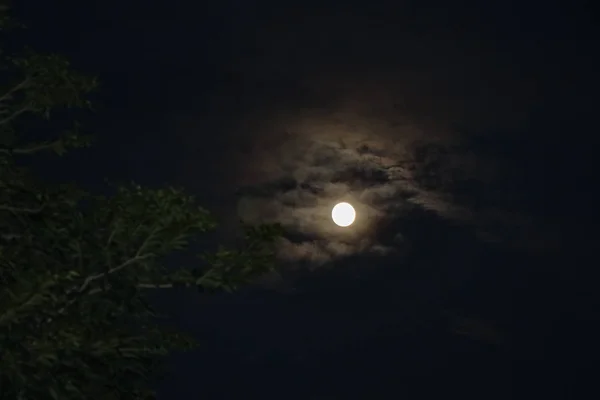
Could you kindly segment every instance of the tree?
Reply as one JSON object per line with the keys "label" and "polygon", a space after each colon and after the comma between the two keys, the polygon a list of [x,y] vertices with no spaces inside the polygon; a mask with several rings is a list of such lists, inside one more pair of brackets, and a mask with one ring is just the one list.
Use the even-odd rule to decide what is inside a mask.
{"label": "tree", "polygon": [[[120,186],[112,196],[94,196],[71,186],[53,186],[37,181],[33,173],[20,165],[20,157],[32,156],[45,151],[54,151],[58,154],[90,143],[74,127],[54,140],[24,144],[24,129],[42,121],[49,123],[54,112],[90,107],[86,97],[96,86],[96,81],[74,72],[67,61],[61,57],[28,51],[19,57],[1,52],[0,133],[0,314],[0,399],[137,399],[151,397],[149,382],[164,356],[172,349],[190,347],[188,339],[159,327],[156,314],[146,298],[149,290],[168,290],[176,286],[194,286],[204,290],[232,290],[255,277],[273,269],[273,244],[280,233],[278,225],[244,226],[245,235],[236,247],[222,247],[201,257],[202,261],[192,268],[167,268],[165,258],[172,253],[182,250],[216,226],[208,211],[197,205],[193,197],[176,188],[147,189],[135,184]],[[0,18],[0,31],[5,32],[7,20],[3,14]]]}

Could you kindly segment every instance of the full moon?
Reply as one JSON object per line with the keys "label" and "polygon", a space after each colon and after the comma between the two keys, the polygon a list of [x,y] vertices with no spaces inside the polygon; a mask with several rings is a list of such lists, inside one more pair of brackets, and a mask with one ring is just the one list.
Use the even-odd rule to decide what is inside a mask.
{"label": "full moon", "polygon": [[335,224],[341,227],[348,227],[355,221],[356,213],[353,207],[349,203],[343,202],[335,205],[332,211],[332,218]]}

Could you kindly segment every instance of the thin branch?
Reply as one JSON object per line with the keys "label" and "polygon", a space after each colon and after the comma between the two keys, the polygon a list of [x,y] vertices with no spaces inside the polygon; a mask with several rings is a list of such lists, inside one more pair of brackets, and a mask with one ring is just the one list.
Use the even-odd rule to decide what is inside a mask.
{"label": "thin branch", "polygon": [[108,264],[108,268],[112,268],[112,259],[110,253],[110,246],[114,237],[115,236],[118,229],[116,227],[110,234],[105,247],[107,264]]}
{"label": "thin branch", "polygon": [[22,214],[36,214],[41,212],[45,207],[45,205],[43,205],[39,207],[34,209],[30,208],[21,208],[2,205],[0,205],[0,211],[6,211],[11,212],[17,214],[21,213]]}
{"label": "thin branch", "polygon": [[[79,293],[83,293],[93,281],[101,278],[110,274],[117,272],[122,269],[130,265],[148,258],[154,256],[152,253],[142,254],[150,239],[158,229],[157,227],[144,241],[136,253],[135,256],[124,262],[116,267],[112,268],[107,271],[94,275],[88,276],[80,286],[71,288],[67,293],[67,296],[75,292]],[[67,305],[58,311],[60,312],[64,311],[64,309],[75,301],[75,299],[70,300]],[[103,290],[92,289],[93,292],[96,293]]]}
{"label": "thin branch", "polygon": [[0,121],[0,125],[3,125],[8,123],[20,115],[28,111],[32,111],[34,109],[29,106],[24,106],[7,117],[1,120]]}
{"label": "thin branch", "polygon": [[[109,270],[106,272],[94,275],[88,276],[79,288],[73,288],[67,292],[67,296],[75,292],[79,294],[83,293],[89,286],[93,281],[102,278],[107,275],[117,272],[122,269],[130,265],[148,258],[154,255],[150,253],[140,256],[136,256],[124,262],[118,266]],[[66,305],[58,310],[58,313],[61,314],[71,305],[76,301],[77,297],[75,297],[68,301]],[[95,294],[103,291],[109,288],[94,288],[88,292],[88,295]]]}
{"label": "thin branch", "polygon": [[105,291],[106,291],[111,288],[109,284],[106,288],[98,287],[93,289],[88,292],[88,295],[91,295]]}
{"label": "thin branch", "polygon": [[160,284],[148,283],[141,283],[136,285],[137,288],[144,289],[172,289],[176,287],[184,287],[186,288],[197,287],[198,285],[192,283],[186,282],[182,282],[178,283],[164,283]]}
{"label": "thin branch", "polygon": [[38,145],[27,148],[20,148],[12,149],[0,148],[0,153],[11,154],[30,154],[54,148],[59,142],[60,144],[61,139],[57,139],[57,140],[52,142],[48,142]]}
{"label": "thin branch", "polygon": [[[159,284],[142,283],[137,285],[138,288],[150,289],[167,288],[173,288],[175,284],[171,283]],[[185,286],[191,286],[191,284],[182,284]]]}
{"label": "thin branch", "polygon": [[79,240],[77,240],[77,249],[78,255],[77,260],[78,258],[78,265],[79,271],[82,271],[83,269],[83,254],[81,246],[81,241]]}
{"label": "thin branch", "polygon": [[12,94],[21,89],[25,88],[30,82],[31,81],[27,78],[26,78],[3,95],[0,98],[0,103],[4,101],[9,99],[13,95]]}
{"label": "thin branch", "polygon": [[140,247],[136,254],[136,257],[139,257],[143,252],[146,248],[150,242],[150,240],[154,238],[156,233],[161,229],[159,227],[155,227],[150,233],[144,241]]}
{"label": "thin branch", "polygon": [[5,240],[9,241],[14,239],[18,239],[22,238],[22,235],[16,234],[1,234],[0,237],[4,240]]}
{"label": "thin branch", "polygon": [[132,264],[137,263],[154,255],[149,253],[142,255],[138,255],[124,262],[118,266],[109,270],[106,272],[90,276],[86,278],[84,282],[77,291],[81,293],[90,285],[90,283],[105,276],[105,275],[109,275],[114,273]]}
{"label": "thin branch", "polygon": [[112,242],[112,241],[118,230],[116,227],[111,233],[108,238],[107,241],[106,248],[109,248]]}
{"label": "thin branch", "polygon": [[[172,283],[141,283],[136,285],[137,288],[144,289],[169,289],[174,288],[176,284]],[[92,295],[98,293],[103,292],[111,288],[109,285],[106,289],[98,287],[93,289],[88,292],[88,295]],[[180,285],[186,287],[191,287],[196,285],[189,283],[180,283],[176,285]]]}

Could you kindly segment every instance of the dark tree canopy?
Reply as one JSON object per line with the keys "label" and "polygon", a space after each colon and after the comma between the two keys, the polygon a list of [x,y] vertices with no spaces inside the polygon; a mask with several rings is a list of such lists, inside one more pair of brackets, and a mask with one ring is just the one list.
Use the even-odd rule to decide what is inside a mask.
{"label": "dark tree canopy", "polygon": [[[279,234],[279,227],[270,225],[244,226],[245,235],[235,248],[220,247],[217,251],[205,254],[192,267],[166,266],[165,257],[182,250],[214,228],[215,222],[209,213],[195,202],[195,198],[176,188],[146,189],[134,183],[118,187],[112,196],[95,196],[70,185],[49,185],[37,180],[33,172],[20,165],[22,157],[35,157],[39,152],[53,151],[59,155],[90,143],[77,130],[77,123],[60,137],[28,144],[29,129],[52,123],[53,112],[90,107],[87,96],[96,86],[96,81],[72,70],[67,60],[55,55],[43,55],[27,49],[18,55],[3,53],[0,49],[0,285],[0,399],[134,399],[151,397],[149,383],[164,356],[173,349],[190,347],[191,341],[158,327],[156,315],[147,299],[147,292],[155,290],[169,290],[175,286],[195,286],[204,290],[231,290],[274,268],[272,245]],[[11,24],[4,8],[0,8],[0,33],[4,42]],[[36,131],[35,137],[45,136]]]}

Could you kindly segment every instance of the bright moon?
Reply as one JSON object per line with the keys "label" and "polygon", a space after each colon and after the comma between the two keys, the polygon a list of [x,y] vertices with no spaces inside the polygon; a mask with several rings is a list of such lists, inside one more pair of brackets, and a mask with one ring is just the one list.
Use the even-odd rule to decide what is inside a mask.
{"label": "bright moon", "polygon": [[335,205],[332,211],[332,218],[335,224],[341,227],[348,227],[355,221],[356,213],[353,207],[349,203],[343,202]]}

